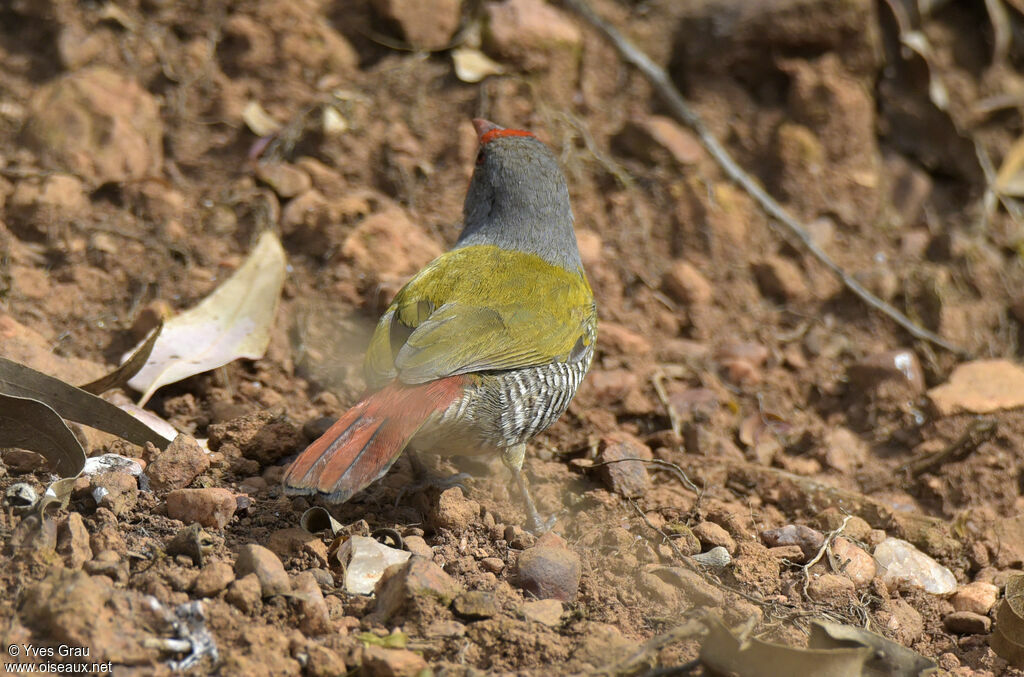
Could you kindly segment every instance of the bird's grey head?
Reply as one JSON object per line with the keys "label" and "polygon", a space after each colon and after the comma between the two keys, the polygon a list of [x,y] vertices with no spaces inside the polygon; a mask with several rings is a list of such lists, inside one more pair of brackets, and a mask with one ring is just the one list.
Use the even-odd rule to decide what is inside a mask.
{"label": "bird's grey head", "polygon": [[566,181],[556,159],[549,149],[530,132],[503,128],[483,119],[474,119],[480,143],[475,168],[464,205],[464,226],[456,247],[485,244],[535,254],[554,264],[573,271],[580,269],[581,264],[573,227],[573,218]]}

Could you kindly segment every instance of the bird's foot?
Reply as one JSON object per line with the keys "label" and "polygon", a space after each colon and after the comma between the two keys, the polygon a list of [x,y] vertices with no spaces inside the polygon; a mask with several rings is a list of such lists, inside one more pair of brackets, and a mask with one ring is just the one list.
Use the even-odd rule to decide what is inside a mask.
{"label": "bird's foot", "polygon": [[532,510],[528,509],[528,516],[525,528],[527,531],[536,536],[539,536],[551,530],[557,520],[556,516],[552,515],[545,521],[533,505]]}
{"label": "bird's foot", "polygon": [[455,487],[462,489],[463,493],[468,493],[467,487],[462,483],[473,478],[468,473],[458,473],[445,477],[428,476],[422,478],[417,482],[407,487],[403,487],[399,492],[395,500],[396,507],[406,495],[418,493],[426,490],[433,489],[443,491]]}

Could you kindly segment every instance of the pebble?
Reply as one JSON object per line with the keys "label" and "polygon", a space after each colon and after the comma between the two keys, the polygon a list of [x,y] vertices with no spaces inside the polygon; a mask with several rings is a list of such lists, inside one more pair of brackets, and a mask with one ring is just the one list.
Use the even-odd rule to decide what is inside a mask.
{"label": "pebble", "polygon": [[720,568],[726,566],[732,562],[732,557],[728,550],[722,546],[716,546],[706,552],[696,554],[691,557],[694,561],[705,566]]}
{"label": "pebble", "polygon": [[[502,559],[495,557],[488,557],[480,560],[481,567],[487,571],[495,574],[499,574],[505,569],[505,564]],[[408,540],[406,540],[407,544]]]}
{"label": "pebble", "polygon": [[874,548],[874,557],[879,566],[882,579],[888,586],[896,586],[902,584],[923,589],[931,594],[944,595],[953,592],[958,585],[952,573],[946,568],[908,542],[897,538],[888,537]]}
{"label": "pebble", "polygon": [[486,591],[479,590],[465,591],[454,599],[453,608],[458,615],[471,620],[490,618],[500,613],[500,608],[494,594]]}
{"label": "pebble", "polygon": [[1024,406],[1024,368],[1010,360],[976,360],[958,365],[951,374],[947,382],[928,391],[928,396],[935,408],[942,417],[961,413],[982,414]]}
{"label": "pebble", "polygon": [[650,479],[646,466],[643,462],[621,460],[632,458],[649,460],[654,458],[650,448],[638,439],[628,433],[616,432],[605,437],[602,441],[603,447],[598,457],[598,462],[608,464],[599,467],[600,475],[610,490],[627,498],[642,496],[650,488]]}
{"label": "pebble", "polygon": [[419,597],[431,597],[447,607],[462,590],[462,586],[436,564],[422,557],[412,556],[408,561],[388,567],[376,587],[377,602],[372,617],[383,623],[406,604],[411,599]]}
{"label": "pebble", "polygon": [[761,538],[763,543],[770,548],[793,545],[800,546],[804,558],[796,563],[804,563],[814,557],[824,544],[824,535],[820,532],[805,525],[790,524],[778,528],[762,531]]}
{"label": "pebble", "polygon": [[528,592],[541,599],[556,599],[570,603],[576,596],[581,575],[581,565],[579,556],[568,548],[563,540],[556,534],[549,532],[541,537],[534,546],[523,551],[518,560],[519,585]]}
{"label": "pebble", "polygon": [[612,140],[613,147],[620,152],[654,164],[672,160],[683,166],[694,165],[707,155],[696,136],[669,117],[654,115],[641,115],[628,120]]}
{"label": "pebble", "polygon": [[533,600],[525,602],[522,609],[523,615],[527,620],[537,622],[550,627],[558,627],[561,623],[561,617],[564,612],[564,607],[562,602],[554,599],[547,599],[545,600]]}
{"label": "pebble", "polygon": [[850,578],[840,575],[827,573],[811,578],[808,587],[808,593],[811,598],[820,601],[824,601],[853,598],[855,594],[855,584]]}
{"label": "pebble", "polygon": [[426,50],[437,50],[447,47],[459,25],[461,14],[461,0],[373,0],[372,5],[379,15],[397,24],[404,38],[415,48]]}
{"label": "pebble", "polygon": [[67,517],[59,523],[57,530],[57,551],[64,559],[66,566],[72,569],[80,568],[87,561],[92,559],[93,555],[90,543],[90,536],[80,513],[70,512]]}
{"label": "pebble", "polygon": [[700,542],[702,546],[706,548],[723,547],[731,555],[736,552],[736,543],[732,536],[721,526],[713,522],[703,522],[696,525],[692,528],[692,533]]}
{"label": "pebble", "polygon": [[662,277],[662,285],[666,293],[675,300],[684,305],[707,305],[713,298],[713,287],[700,271],[691,264],[685,261],[675,261]]}
{"label": "pebble", "polygon": [[227,454],[227,450],[233,450],[263,466],[269,465],[282,458],[300,450],[305,446],[305,440],[299,428],[289,420],[287,416],[267,410],[261,410],[223,423],[213,424],[208,427],[210,449]]}
{"label": "pebble", "polygon": [[309,571],[303,571],[292,579],[292,590],[293,598],[298,600],[300,616],[300,629],[308,636],[318,636],[328,634],[331,630],[331,624],[329,612],[319,584],[314,576]]}
{"label": "pebble", "polygon": [[322,566],[326,566],[328,561],[328,549],[326,544],[317,536],[297,527],[285,528],[273,531],[266,540],[266,547],[280,557],[285,557],[300,554],[306,554],[311,556]]}
{"label": "pebble", "polygon": [[341,247],[341,255],[358,270],[380,279],[392,276],[407,276],[423,267],[441,253],[441,247],[421,227],[412,221],[406,211],[399,207],[389,207],[362,220],[348,236]]}
{"label": "pebble", "polygon": [[245,613],[253,613],[260,607],[261,595],[261,584],[257,575],[253,573],[237,579],[231,583],[225,596],[225,600]]}
{"label": "pebble", "polygon": [[602,335],[602,350],[617,354],[638,356],[650,354],[653,350],[653,346],[649,340],[641,334],[620,324],[612,322],[604,322],[601,329]]}
{"label": "pebble", "polygon": [[479,521],[480,513],[480,506],[478,502],[465,498],[462,489],[458,487],[452,487],[441,492],[437,502],[431,510],[429,519],[432,525],[438,528],[445,528],[454,531],[463,531],[473,524]]}
{"label": "pebble", "polygon": [[425,540],[422,536],[413,535],[403,537],[404,545],[408,551],[414,555],[418,555],[429,559],[433,557],[433,549]]}
{"label": "pebble", "polygon": [[924,392],[925,384],[924,374],[916,354],[908,349],[898,349],[869,355],[848,368],[847,375],[852,385],[864,390],[871,391],[877,390],[882,383],[889,382],[899,383],[908,389],[912,395]]}
{"label": "pebble", "polygon": [[996,603],[999,593],[999,588],[991,582],[976,581],[960,587],[949,600],[956,611],[967,611],[983,615],[987,614]]}
{"label": "pebble", "polygon": [[294,197],[308,190],[313,186],[309,174],[290,164],[277,162],[278,163],[260,163],[257,168],[256,174],[259,179],[270,187],[279,196],[286,199]]}
{"label": "pebble", "polygon": [[93,559],[84,563],[83,570],[87,573],[94,576],[105,576],[118,583],[123,583],[127,581],[128,577],[127,565],[122,559],[119,553],[112,550],[105,550],[97,553]]}
{"label": "pebble", "polygon": [[877,572],[877,564],[870,554],[844,537],[836,537],[832,544],[832,550],[840,568],[838,572],[847,577],[859,588],[867,586],[875,576]]}
{"label": "pebble", "polygon": [[193,437],[180,433],[164,451],[159,454],[145,470],[154,491],[161,493],[186,487],[199,475],[208,469],[210,465],[208,455],[199,445]]}
{"label": "pebble", "polygon": [[410,650],[404,649],[391,649],[370,645],[364,647],[362,651],[362,674],[372,677],[417,677],[423,673],[429,672],[428,664],[422,656]]}
{"label": "pebble", "polygon": [[236,579],[232,566],[225,562],[217,561],[206,565],[201,569],[192,586],[192,591],[196,596],[205,598],[214,597],[229,586]]}
{"label": "pebble", "polygon": [[565,13],[542,0],[504,0],[486,4],[489,46],[501,56],[515,61],[526,70],[544,69],[554,58],[566,58],[567,54],[551,55],[552,50],[563,50],[571,54],[582,46],[582,32],[573,20]]}
{"label": "pebble", "polygon": [[761,293],[765,296],[780,302],[796,301],[805,299],[810,296],[810,291],[805,280],[803,272],[798,264],[791,259],[780,256],[770,256],[752,265],[752,271]]}
{"label": "pebble", "polygon": [[255,574],[260,583],[262,596],[266,597],[290,592],[292,587],[291,582],[280,559],[268,548],[254,544],[243,545],[235,562],[234,571],[238,579],[250,574]]}
{"label": "pebble", "polygon": [[943,619],[943,624],[948,631],[959,634],[986,634],[990,632],[992,625],[991,619],[987,616],[969,611],[957,611],[947,614]]}
{"label": "pebble", "polygon": [[528,548],[535,544],[536,538],[530,533],[518,525],[507,525],[504,530],[503,536],[511,548],[520,550]]}
{"label": "pebble", "polygon": [[681,593],[687,602],[689,607],[698,607],[721,608],[725,602],[724,593],[719,589],[705,580],[702,576],[695,572],[681,567],[657,567],[652,570],[653,575],[677,588]]}
{"label": "pebble", "polygon": [[202,488],[200,489],[179,489],[171,491],[166,497],[167,513],[169,517],[188,523],[196,522],[207,528],[222,529],[229,522],[237,507],[236,498],[232,492],[223,488]]}
{"label": "pebble", "polygon": [[92,477],[93,495],[98,505],[108,509],[116,515],[123,515],[136,506],[138,497],[138,482],[136,477],[126,472],[107,472]]}

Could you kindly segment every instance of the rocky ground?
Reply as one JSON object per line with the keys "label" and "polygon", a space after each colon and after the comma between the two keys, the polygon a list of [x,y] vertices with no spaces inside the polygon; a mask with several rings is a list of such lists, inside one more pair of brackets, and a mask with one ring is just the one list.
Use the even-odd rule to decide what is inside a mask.
{"label": "rocky ground", "polygon": [[[160,316],[192,307],[237,269],[263,230],[279,234],[290,265],[267,353],[161,388],[146,406],[185,434],[162,453],[76,426],[87,451],[138,458],[143,477],[121,468],[79,479],[68,507],[39,520],[6,491],[21,482],[40,492],[53,480],[36,454],[3,452],[0,581],[2,644],[84,647],[119,674],[168,674],[194,649],[191,674],[260,675],[417,674],[634,674],[693,661],[703,643],[701,633],[666,635],[689,619],[716,614],[732,628],[752,618],[756,637],[803,647],[813,618],[870,628],[958,675],[1021,675],[988,645],[1010,622],[1004,590],[1024,566],[1024,387],[1020,369],[1024,235],[1019,208],[1024,44],[1020,2],[737,0],[595,2],[595,7],[661,65],[737,160],[806,225],[812,241],[869,290],[964,351],[961,355],[915,339],[852,295],[789,234],[781,233],[599,34],[566,8],[536,0],[255,0],[251,2],[12,0],[0,11],[0,354],[77,384],[106,373]],[[361,393],[361,354],[376,317],[403,280],[454,241],[477,143],[470,117],[532,129],[559,154],[569,180],[584,263],[598,299],[601,330],[595,366],[565,417],[532,444],[525,467],[542,512],[558,517],[552,533],[539,538],[523,530],[524,513],[498,460],[436,461],[437,472],[468,471],[467,488],[406,494],[408,463],[334,512],[340,528],[312,534],[299,527],[309,501],[284,497],[278,486],[286,462]],[[387,574],[372,597],[346,591],[342,544],[381,530],[415,556]],[[908,549],[910,541],[927,579],[917,585],[891,555]]]}

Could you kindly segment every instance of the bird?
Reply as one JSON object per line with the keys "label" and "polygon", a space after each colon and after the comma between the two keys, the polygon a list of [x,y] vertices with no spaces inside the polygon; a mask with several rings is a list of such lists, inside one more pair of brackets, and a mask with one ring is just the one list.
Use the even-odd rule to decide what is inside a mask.
{"label": "bird", "polygon": [[342,503],[384,475],[406,449],[444,455],[497,454],[512,473],[527,511],[527,527],[536,532],[551,527],[540,518],[522,473],[527,442],[562,416],[590,367],[597,339],[597,307],[578,249],[567,181],[552,151],[530,131],[504,127],[480,118],[472,120],[478,137],[478,152],[464,204],[462,230],[453,248],[423,267],[398,293],[377,324],[363,361],[368,394],[354,405],[293,461],[282,480],[287,495],[319,496],[329,503]]}

